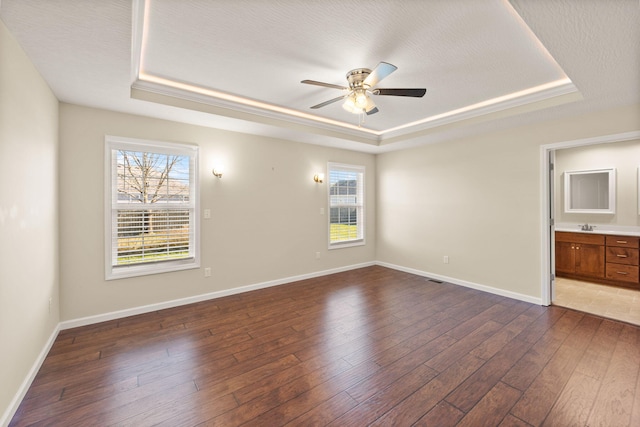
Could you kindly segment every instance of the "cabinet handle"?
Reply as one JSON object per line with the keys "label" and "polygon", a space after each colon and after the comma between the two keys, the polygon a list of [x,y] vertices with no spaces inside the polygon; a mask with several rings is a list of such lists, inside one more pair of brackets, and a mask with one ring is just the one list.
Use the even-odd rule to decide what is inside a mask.
{"label": "cabinet handle", "polygon": [[622,254],[616,254],[617,257],[623,258],[627,258],[629,256]]}
{"label": "cabinet handle", "polygon": [[626,272],[617,271],[617,274],[623,275],[627,275],[630,273]]}
{"label": "cabinet handle", "polygon": [[627,244],[629,242],[622,240],[618,240],[615,242],[623,244]]}

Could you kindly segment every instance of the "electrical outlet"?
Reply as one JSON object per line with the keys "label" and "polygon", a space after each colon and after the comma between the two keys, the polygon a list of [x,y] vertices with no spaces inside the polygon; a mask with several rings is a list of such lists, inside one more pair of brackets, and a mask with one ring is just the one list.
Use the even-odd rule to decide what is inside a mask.
{"label": "electrical outlet", "polygon": [[210,219],[211,217],[211,210],[209,209],[204,209],[204,219]]}
{"label": "electrical outlet", "polygon": [[211,277],[212,273],[212,269],[210,267],[206,267],[205,269],[204,267],[204,276],[207,277]]}
{"label": "electrical outlet", "polygon": [[321,255],[321,254],[320,252],[316,252],[316,259],[320,259]]}
{"label": "electrical outlet", "polygon": [[449,264],[449,256],[444,255],[446,256],[443,257],[443,263],[445,264]]}
{"label": "electrical outlet", "polygon": [[320,215],[324,215],[325,211],[324,208],[320,208]]}
{"label": "electrical outlet", "polygon": [[49,300],[49,313],[51,313],[52,307],[52,297],[50,297]]}

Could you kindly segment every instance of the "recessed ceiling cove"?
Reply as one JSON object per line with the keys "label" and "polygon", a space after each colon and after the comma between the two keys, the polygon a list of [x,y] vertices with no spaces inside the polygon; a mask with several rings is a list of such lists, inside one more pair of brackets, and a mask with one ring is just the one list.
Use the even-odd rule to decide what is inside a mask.
{"label": "recessed ceiling cove", "polygon": [[[314,128],[316,133],[331,132],[345,138],[376,145],[400,141],[432,128],[494,114],[514,114],[524,106],[543,108],[546,102],[560,103],[574,100],[577,90],[569,78],[508,2],[500,0],[484,1],[469,0],[447,1],[342,0],[336,1],[279,0],[266,2],[257,0],[193,0],[189,1],[143,0],[134,3],[132,93],[135,98],[263,123]],[[309,108],[346,94],[336,87],[348,87],[347,72],[358,69],[374,69],[382,62],[398,67],[378,84],[379,88],[426,88],[425,96],[374,96],[376,114],[355,114],[344,109],[343,102],[334,102],[315,109]],[[324,82],[337,88],[300,83],[304,80]]]}

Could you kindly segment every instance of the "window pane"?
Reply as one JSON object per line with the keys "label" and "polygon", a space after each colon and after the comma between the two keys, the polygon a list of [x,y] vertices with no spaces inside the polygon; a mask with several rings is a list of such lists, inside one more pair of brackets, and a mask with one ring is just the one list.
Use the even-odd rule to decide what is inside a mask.
{"label": "window pane", "polygon": [[357,213],[355,208],[330,208],[330,243],[348,240],[354,240],[359,238],[359,234],[357,218]]}
{"label": "window pane", "polygon": [[151,203],[184,203],[189,201],[190,192],[189,161],[189,156],[181,155],[170,155],[159,153],[118,150],[116,155],[117,165],[117,201],[121,203],[130,203],[137,202],[146,204]]}

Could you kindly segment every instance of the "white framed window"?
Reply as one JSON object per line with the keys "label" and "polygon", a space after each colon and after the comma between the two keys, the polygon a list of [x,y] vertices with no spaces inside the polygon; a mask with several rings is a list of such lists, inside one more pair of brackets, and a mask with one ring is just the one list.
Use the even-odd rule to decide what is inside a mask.
{"label": "white framed window", "polygon": [[329,249],[333,249],[352,246],[365,245],[365,220],[364,187],[365,167],[363,166],[334,163],[328,163],[328,187],[329,209]]}
{"label": "white framed window", "polygon": [[105,136],[105,276],[107,280],[173,271],[199,267],[198,168],[198,147],[194,145],[142,140],[111,136]]}

